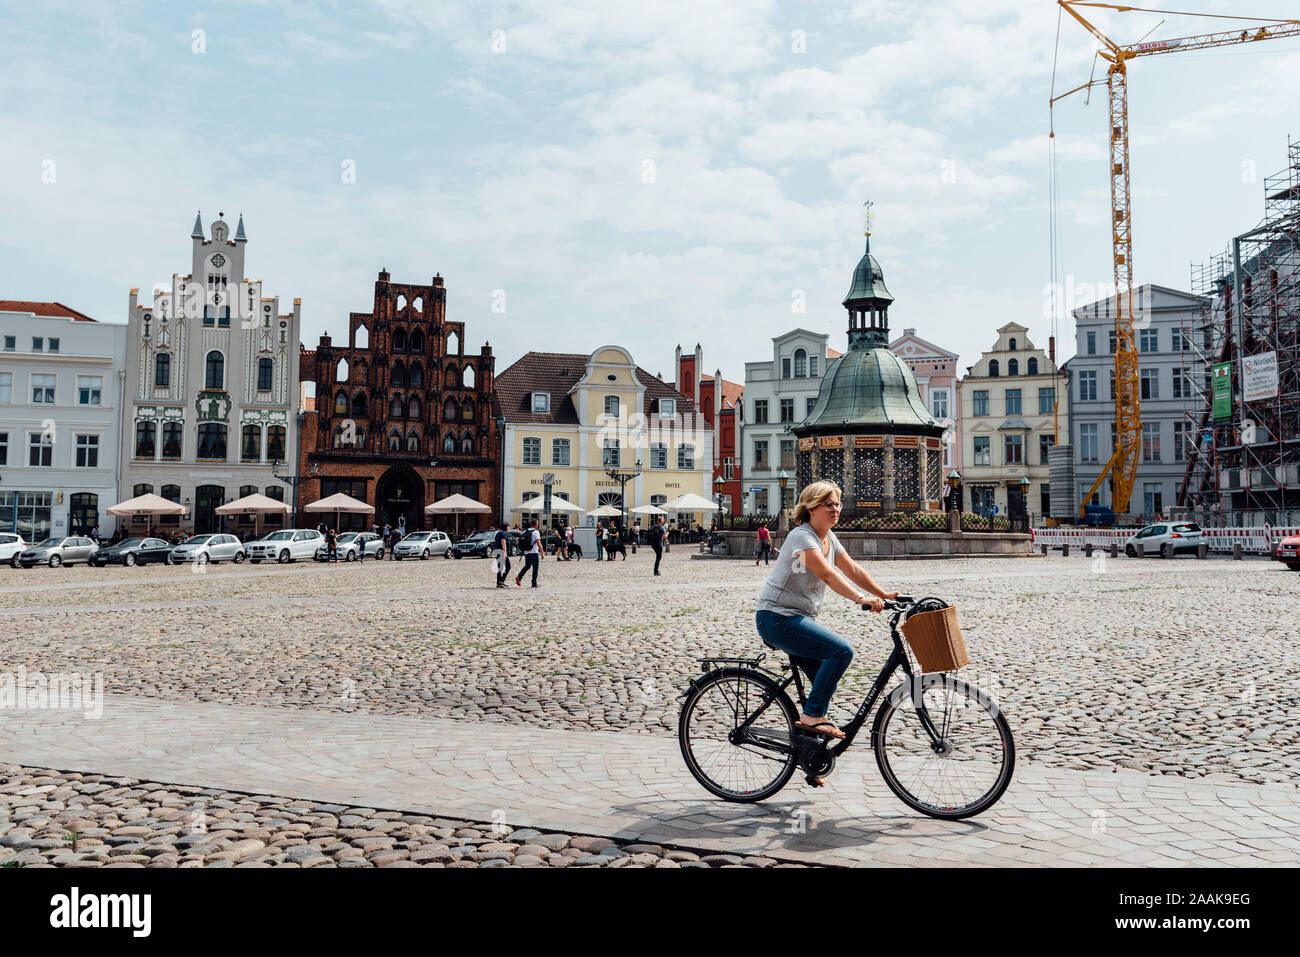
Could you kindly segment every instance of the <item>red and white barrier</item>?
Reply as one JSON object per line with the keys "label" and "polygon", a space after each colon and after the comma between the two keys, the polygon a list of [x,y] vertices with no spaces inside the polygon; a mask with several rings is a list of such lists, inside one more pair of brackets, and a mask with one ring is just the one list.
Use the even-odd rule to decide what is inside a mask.
{"label": "red and white barrier", "polygon": [[[1272,545],[1284,537],[1300,534],[1300,527],[1274,527],[1266,525],[1255,527],[1233,528],[1219,527],[1202,529],[1202,539],[1209,547],[1210,551],[1232,553],[1234,544],[1240,544],[1244,553],[1271,554]],[[1080,549],[1087,544],[1106,547],[1113,543],[1123,547],[1140,529],[1083,528],[1035,528],[1031,531],[1033,546],[1045,545],[1053,549],[1065,544]]]}

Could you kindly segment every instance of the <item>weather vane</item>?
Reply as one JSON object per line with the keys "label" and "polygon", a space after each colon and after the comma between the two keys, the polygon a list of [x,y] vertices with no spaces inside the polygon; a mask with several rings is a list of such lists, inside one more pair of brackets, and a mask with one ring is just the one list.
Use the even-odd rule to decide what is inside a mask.
{"label": "weather vane", "polygon": [[874,206],[874,202],[870,201],[863,202],[864,210],[864,235],[869,237],[871,234],[871,230],[873,219],[872,207]]}

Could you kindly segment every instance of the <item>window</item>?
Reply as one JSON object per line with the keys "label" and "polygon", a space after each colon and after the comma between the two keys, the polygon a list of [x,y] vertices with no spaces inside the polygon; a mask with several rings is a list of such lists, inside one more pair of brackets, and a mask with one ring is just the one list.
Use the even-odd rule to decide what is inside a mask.
{"label": "window", "polygon": [[198,426],[198,443],[197,458],[202,459],[225,460],[227,456],[227,426],[217,423],[203,423]]}
{"label": "window", "polygon": [[1040,451],[1039,464],[1046,465],[1049,463],[1049,451],[1053,444],[1053,436],[1049,434],[1039,434],[1039,447]]}
{"label": "window", "polygon": [[1096,355],[1096,331],[1090,331],[1086,333],[1086,355]]}
{"label": "window", "polygon": [[991,466],[990,437],[986,436],[978,436],[974,438],[974,464],[978,466]]}
{"label": "window", "polygon": [[1154,328],[1146,328],[1138,331],[1140,353],[1155,353],[1159,351],[1158,340],[1158,329]]}
{"label": "window", "polygon": [[254,424],[247,424],[242,427],[241,461],[248,462],[256,462],[261,460],[261,427]]}
{"label": "window", "polygon": [[[273,462],[285,460],[286,427],[282,426],[268,426],[267,431],[267,460]],[[359,431],[359,435],[364,436],[364,432]]]}
{"label": "window", "polygon": [[1039,414],[1052,414],[1056,398],[1054,386],[1047,388],[1039,388],[1038,393],[1038,410]]}
{"label": "window", "polygon": [[412,386],[423,386],[423,381],[422,366],[416,362],[409,368],[409,384]]}
{"label": "window", "polygon": [[562,466],[566,466],[570,465],[570,440],[566,438],[557,438],[552,440],[552,465]]}
{"label": "window", "polygon": [[1023,436],[1019,435],[1004,435],[1004,464],[1009,465],[1013,465],[1024,464],[1023,457]]}
{"label": "window", "polygon": [[1036,357],[1030,357],[1027,361],[1027,375],[1031,376],[1035,376],[1039,374],[1038,361]]}
{"label": "window", "polygon": [[733,457],[728,456],[723,458],[723,479],[729,481],[734,479],[734,461]]}
{"label": "window", "polygon": [[1174,367],[1172,371],[1172,397],[1176,399],[1185,398],[1192,398],[1192,384],[1186,367]]}
{"label": "window", "polygon": [[532,412],[535,414],[549,414],[549,393],[535,392],[532,395]]}
{"label": "window", "polygon": [[794,440],[783,440],[780,440],[780,468],[785,469],[795,469],[795,444]]}
{"label": "window", "polygon": [[[284,498],[284,487],[277,485],[264,488],[264,493],[267,497],[279,502],[283,502]],[[263,517],[264,526],[279,527],[283,525],[284,519],[284,515],[275,513],[266,513]],[[363,482],[362,494],[360,498],[364,499],[364,484]]]}
{"label": "window", "polygon": [[1142,462],[1160,462],[1160,423],[1142,423]]}
{"label": "window", "polygon": [[1019,364],[1017,358],[1012,358],[1008,360],[1008,376],[1019,376]]}
{"label": "window", "polygon": [[[1162,490],[1160,483],[1148,483],[1143,484],[1144,508],[1145,514],[1152,515],[1163,511]],[[1165,531],[1162,527],[1161,532]]]}
{"label": "window", "polygon": [[780,422],[785,423],[792,423],[794,420],[794,402],[793,398],[782,398],[780,401]]}
{"label": "window", "polygon": [[541,441],[539,437],[525,437],[523,440],[522,451],[522,464],[527,465],[540,465],[540,453]]}
{"label": "window", "polygon": [[[408,418],[417,419],[421,418],[421,405],[419,395],[412,395],[409,400],[408,405]],[[472,417],[472,407],[467,406],[462,411],[464,414],[467,410]]]}
{"label": "window", "polygon": [[787,379],[791,377],[791,359],[785,356],[782,360],[782,378]]}
{"label": "window", "polygon": [[1115,382],[1115,373],[1113,369],[1108,371],[1109,385],[1109,398],[1112,402],[1116,399]]}
{"label": "window", "polygon": [[1006,412],[1006,416],[1022,415],[1022,389],[1008,389],[1005,394]]}
{"label": "window", "polygon": [[8,439],[8,432],[0,432],[0,465],[7,465]]}
{"label": "window", "polygon": [[1213,334],[1212,327],[1207,326],[1202,330],[1203,334],[1202,338],[1203,342],[1203,349],[1210,350],[1213,344]]}
{"label": "window", "polygon": [[153,421],[137,421],[136,426],[136,443],[135,458],[152,460],[155,456],[156,426]]}
{"label": "window", "polygon": [[608,395],[604,397],[604,414],[616,418],[619,416],[619,397],[615,395]]}
{"label": "window", "polygon": [[661,398],[659,401],[659,410],[658,414],[662,417],[671,417],[675,415],[675,400],[668,398]]}
{"label": "window", "polygon": [[618,468],[620,465],[620,449],[617,439],[605,439],[603,442],[602,455],[602,467],[609,468]]}
{"label": "window", "polygon": [[474,441],[472,435],[467,432],[462,435],[461,442],[461,452],[465,454],[472,454],[474,451]]}
{"label": "window", "polygon": [[401,443],[401,436],[399,432],[395,430],[390,435],[388,441],[388,451],[400,451]]}
{"label": "window", "polygon": [[6,335],[4,338],[4,351],[15,351],[16,347],[16,337],[11,335]]}
{"label": "window", "polygon": [[231,314],[229,306],[223,306],[221,309],[221,313],[219,318],[218,325],[222,327],[228,327],[230,324],[230,320]]}
{"label": "window", "polygon": [[161,456],[163,460],[179,460],[182,456],[182,422],[163,422],[162,433],[162,445]]}
{"label": "window", "polygon": [[754,416],[753,420],[754,424],[766,424],[768,421],[768,400],[764,399],[754,400],[753,406],[754,412]]}
{"label": "window", "polygon": [[1181,328],[1175,328],[1171,330],[1171,351],[1179,353],[1187,351],[1190,351],[1190,339],[1186,330]]}
{"label": "window", "polygon": [[1078,378],[1079,390],[1078,395],[1079,401],[1095,401],[1097,397],[1096,384],[1096,370],[1086,370],[1078,372]]}
{"label": "window", "polygon": [[53,353],[58,353],[60,350],[60,338],[50,338],[48,341],[48,352]]}
{"label": "window", "polygon": [[652,443],[649,450],[651,469],[667,469],[667,446],[663,443]]}
{"label": "window", "polygon": [[1080,423],[1079,430],[1080,463],[1095,463],[1099,461],[1098,454],[1098,425],[1094,423]]}
{"label": "window", "polygon": [[1013,337],[1009,339],[1009,351],[1013,352],[1017,350],[1017,339]]}
{"label": "window", "polygon": [[817,396],[811,396],[806,398],[805,418],[811,416],[816,406],[817,400]]}
{"label": "window", "polygon": [[8,404],[12,402],[12,373],[8,372],[0,372],[0,404]]}
{"label": "window", "polygon": [[102,377],[92,376],[77,376],[78,404],[85,406],[101,406]]}
{"label": "window", "polygon": [[1114,355],[1116,351],[1116,332],[1113,328],[1108,331],[1108,347],[1110,355]]}
{"label": "window", "polygon": [[407,435],[407,451],[412,452],[419,452],[419,437],[417,433],[412,432]]}
{"label": "window", "polygon": [[159,353],[155,358],[154,382],[155,388],[170,388],[170,371],[171,357],[169,353]]}
{"label": "window", "polygon": [[213,326],[215,323],[215,313],[213,307],[210,305],[205,305],[204,309],[203,322],[203,326]]}
{"label": "window", "polygon": [[271,391],[273,378],[273,360],[268,357],[261,357],[258,361],[258,380],[257,387],[258,391],[267,392]]}
{"label": "window", "polygon": [[32,433],[29,437],[29,466],[36,467],[48,467],[52,466],[53,436],[48,433]]}
{"label": "window", "polygon": [[694,468],[695,450],[693,444],[683,444],[678,447],[677,464],[678,469],[690,470]]}
{"label": "window", "polygon": [[[472,399],[466,399],[461,408],[461,413],[460,417],[462,421],[473,421],[474,417],[474,403]],[[418,400],[413,400],[416,410],[418,410]],[[413,417],[418,412],[412,412]]]}
{"label": "window", "polygon": [[794,357],[794,377],[799,378],[806,377],[807,373],[807,354],[805,350],[801,348],[796,350]]}
{"label": "window", "polygon": [[43,337],[32,337],[32,352],[39,353],[43,351]]}
{"label": "window", "polygon": [[1143,400],[1159,398],[1158,381],[1159,369],[1140,369],[1140,398]]}
{"label": "window", "polygon": [[792,485],[788,485],[782,492],[782,507],[786,509],[792,509],[794,506],[794,496],[795,490]]}
{"label": "window", "polygon": [[76,435],[76,468],[98,468],[99,439],[99,435]]}
{"label": "window", "polygon": [[937,419],[945,419],[949,417],[949,393],[948,389],[931,389],[931,409],[933,416]]}
{"label": "window", "polygon": [[754,443],[754,468],[757,470],[765,470],[769,468],[768,455],[768,442],[765,440],[756,440]]}
{"label": "window", "polygon": [[768,515],[768,489],[764,487],[754,493],[755,500],[754,503],[754,512],[758,515]]}
{"label": "window", "polygon": [[814,378],[819,376],[819,357],[816,355],[810,355],[809,360],[809,376]]}
{"label": "window", "polygon": [[224,385],[224,356],[218,350],[207,353],[205,367],[205,389],[222,389]]}
{"label": "window", "polygon": [[988,390],[975,390],[973,393],[973,416],[988,416],[989,394]]}
{"label": "window", "polygon": [[1190,443],[1195,435],[1191,423],[1184,421],[1173,422],[1173,434],[1174,462],[1180,462],[1185,461],[1188,455],[1194,451]]}
{"label": "window", "polygon": [[[99,496],[93,493],[82,493],[73,493],[69,499],[69,530],[79,530],[83,536],[87,536],[99,523],[98,508]],[[91,544],[88,538],[84,538],[80,544]]]}
{"label": "window", "polygon": [[340,391],[336,393],[334,401],[334,414],[339,415],[346,415],[348,412],[348,398],[344,392]]}
{"label": "window", "polygon": [[405,367],[399,362],[394,364],[390,374],[390,384],[394,386],[402,386],[406,385],[406,376]]}
{"label": "window", "polygon": [[57,379],[55,375],[32,374],[31,378],[32,386],[32,402],[36,404],[53,404],[55,400],[55,394]]}
{"label": "window", "polygon": [[998,360],[990,360],[988,368],[989,368],[989,377],[999,377],[1000,373],[1000,366]]}

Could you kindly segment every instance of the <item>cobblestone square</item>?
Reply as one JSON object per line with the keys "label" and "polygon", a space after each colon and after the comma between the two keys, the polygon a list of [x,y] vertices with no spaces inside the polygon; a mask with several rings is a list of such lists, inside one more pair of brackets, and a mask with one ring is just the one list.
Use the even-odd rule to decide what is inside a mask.
{"label": "cobblestone square", "polygon": [[[66,710],[14,709],[0,731],[0,863],[154,863],[300,864],[281,830],[300,831],[330,866],[519,862],[527,833],[493,857],[470,858],[435,819],[477,829],[505,814],[495,837],[538,830],[654,844],[660,864],[673,846],[760,858],[760,862],[917,864],[929,842],[971,864],[1031,863],[1048,854],[1122,865],[1191,860],[1217,865],[1294,863],[1297,837],[1296,623],[1296,575],[1271,562],[1062,558],[874,562],[871,572],[885,587],[956,604],[973,658],[965,674],[999,699],[1017,739],[1017,775],[1000,806],[974,820],[948,824],[912,815],[882,785],[863,737],[820,793],[795,780],[767,804],[748,808],[714,800],[688,776],[676,748],[676,699],[705,654],[753,654],[763,649],[753,630],[754,602],[767,570],[742,560],[695,560],[683,545],[666,555],[663,577],[651,578],[648,549],[619,562],[543,562],[540,588],[495,589],[490,560],[321,565],[42,569],[6,573],[0,585],[2,671],[103,674],[104,717],[98,722]],[[123,828],[155,827],[172,843],[183,826],[160,811],[190,807],[194,793],[215,789],[257,844],[240,847],[233,833],[199,856],[166,842],[136,852]],[[823,619],[853,642],[857,656],[832,705],[832,715],[847,720],[888,652],[887,625],[828,594]],[[359,823],[415,815],[387,857],[357,843],[369,825],[346,827],[340,814],[350,806]],[[268,794],[308,804],[274,825],[252,806]],[[69,856],[66,844],[42,846],[46,831],[79,833],[104,851]],[[130,806],[91,803],[83,791],[112,778]],[[794,805],[808,809],[816,833],[792,838],[786,818]]]}

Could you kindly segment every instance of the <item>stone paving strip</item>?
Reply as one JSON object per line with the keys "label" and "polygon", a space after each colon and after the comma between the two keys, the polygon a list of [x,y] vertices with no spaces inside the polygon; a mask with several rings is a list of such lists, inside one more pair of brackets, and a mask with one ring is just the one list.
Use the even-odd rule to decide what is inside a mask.
{"label": "stone paving strip", "polygon": [[[651,553],[644,549],[624,562],[543,562],[540,589],[493,589],[493,563],[483,560],[317,565],[208,566],[203,574],[166,566],[0,570],[0,669],[101,674],[107,693],[175,701],[303,708],[319,712],[426,716],[514,726],[672,736],[677,725],[677,697],[704,654],[754,654],[762,649],[753,629],[754,600],[769,569],[746,561],[690,561],[691,549],[678,547],[665,556],[663,577],[650,576]],[[974,661],[964,674],[994,694],[1010,717],[1022,762],[1070,770],[1129,769],[1194,780],[1294,784],[1300,767],[1300,632],[1300,577],[1276,563],[1051,556],[1033,561],[964,560],[875,563],[868,567],[886,587],[943,597],[957,605]],[[858,654],[832,705],[842,719],[865,691],[888,648],[884,623],[829,595],[822,619],[852,640]]]}
{"label": "stone paving strip", "polygon": [[[1300,860],[1300,809],[1297,788],[1192,781],[1180,777],[1109,771],[1076,772],[1030,765],[1017,766],[1016,777],[998,806],[972,820],[945,822],[914,814],[897,800],[881,781],[870,751],[858,747],[842,757],[825,790],[809,790],[798,777],[779,795],[757,806],[712,799],[687,773],[674,739],[660,735],[501,726],[490,723],[380,714],[338,714],[305,708],[274,708],[107,696],[98,721],[69,710],[14,709],[0,726],[0,762],[17,766],[93,770],[96,775],[150,782],[203,782],[204,792],[160,784],[124,798],[122,806],[101,800],[118,821],[155,798],[159,807],[191,808],[197,796],[259,832],[301,831],[301,838],[358,846],[344,831],[312,833],[328,813],[344,829],[344,809],[357,808],[359,818],[406,822],[417,816],[445,828],[472,820],[544,834],[600,835],[619,843],[688,848],[705,853],[835,865],[1290,866]],[[5,798],[32,840],[44,808],[27,794],[27,778]],[[247,805],[262,795],[287,801],[301,814],[290,819],[289,804],[273,805],[284,812],[266,822]],[[65,802],[78,791],[72,781],[47,791]],[[36,844],[19,852],[56,850],[59,844]],[[52,815],[40,834],[66,826]]]}
{"label": "stone paving strip", "polygon": [[5,765],[0,767],[0,867],[137,868],[237,867],[242,868],[386,867],[471,868],[527,867],[794,868],[813,866],[779,861],[769,857],[694,852],[678,847],[613,841],[599,836],[564,834],[425,815],[183,785],[168,785],[128,778]]}

